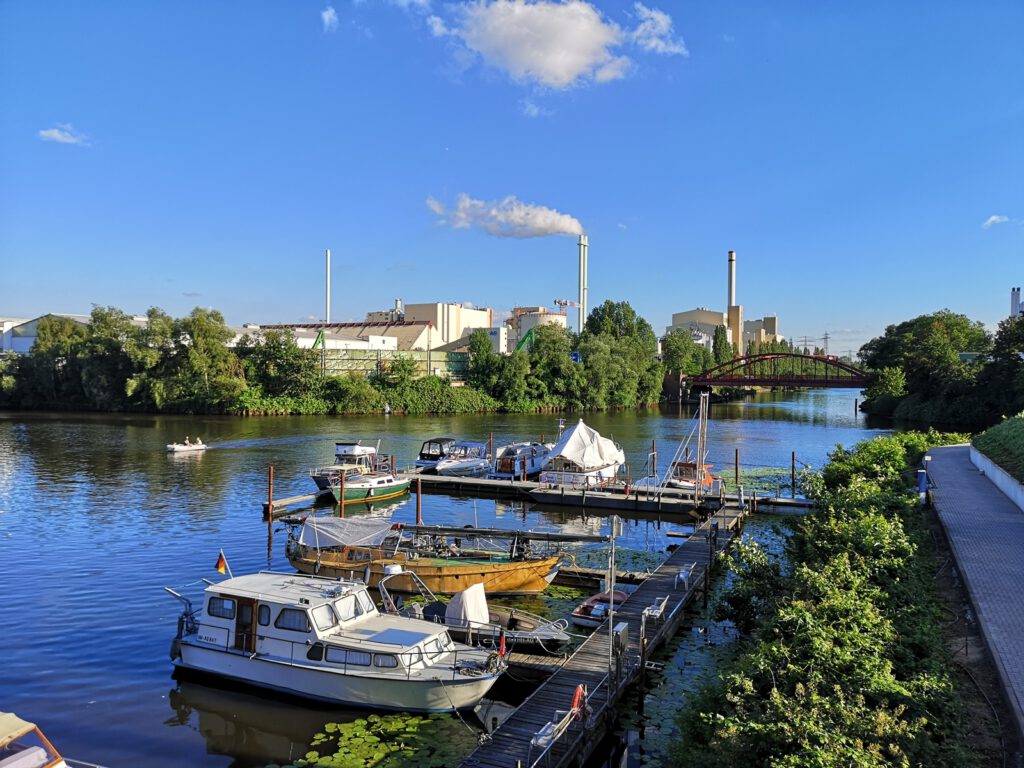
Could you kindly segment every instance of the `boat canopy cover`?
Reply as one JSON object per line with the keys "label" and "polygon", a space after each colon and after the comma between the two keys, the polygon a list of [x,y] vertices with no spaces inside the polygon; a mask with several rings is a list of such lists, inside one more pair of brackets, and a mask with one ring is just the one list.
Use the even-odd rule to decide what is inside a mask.
{"label": "boat canopy cover", "polygon": [[558,442],[548,455],[549,461],[560,457],[580,467],[583,472],[607,466],[611,464],[621,464],[625,462],[624,452],[614,441],[603,437],[595,430],[587,426],[581,419],[578,423],[564,432]]}
{"label": "boat canopy cover", "polygon": [[35,725],[18,717],[18,716],[12,713],[0,712],[0,750],[12,742],[21,737],[35,730]]}
{"label": "boat canopy cover", "polygon": [[489,614],[484,587],[483,583],[476,583],[459,593],[455,594],[447,606],[445,613],[446,623],[455,626],[462,626],[479,627],[489,624]]}
{"label": "boat canopy cover", "polygon": [[394,535],[391,518],[341,518],[312,516],[307,517],[299,533],[299,542],[306,546],[320,548],[342,546],[375,546],[380,544],[390,535]]}

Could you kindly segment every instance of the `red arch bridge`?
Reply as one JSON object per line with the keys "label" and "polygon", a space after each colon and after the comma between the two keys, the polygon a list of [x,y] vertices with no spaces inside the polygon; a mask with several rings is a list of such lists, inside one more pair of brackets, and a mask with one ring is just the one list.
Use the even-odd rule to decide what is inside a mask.
{"label": "red arch bridge", "polygon": [[864,370],[845,362],[832,355],[805,355],[793,353],[766,353],[735,358],[686,380],[690,387],[705,386],[779,386],[829,388],[866,388],[870,377]]}

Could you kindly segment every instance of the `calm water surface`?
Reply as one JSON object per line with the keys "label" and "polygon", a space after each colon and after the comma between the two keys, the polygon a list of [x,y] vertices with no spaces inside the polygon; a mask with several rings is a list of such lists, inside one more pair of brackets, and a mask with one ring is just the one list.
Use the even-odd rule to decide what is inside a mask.
{"label": "calm water surface", "polygon": [[[411,463],[423,439],[440,435],[505,441],[556,435],[556,419],[546,415],[502,415],[447,417],[316,417],[244,418],[0,413],[0,593],[9,613],[0,678],[0,708],[38,722],[66,755],[114,766],[251,766],[304,755],[310,738],[325,722],[352,719],[353,714],[172,678],[168,651],[180,606],[160,588],[181,585],[193,597],[201,592],[200,578],[219,578],[213,567],[221,547],[236,575],[267,567],[267,532],[260,506],[267,496],[267,465],[275,465],[275,496],[308,493],[313,487],[305,471],[312,465],[331,462],[335,438],[382,438],[382,451],[395,454],[401,465]],[[736,447],[743,465],[789,467],[791,450],[802,463],[819,466],[836,443],[848,444],[888,430],[870,427],[854,412],[855,391],[838,390],[764,396],[747,402],[712,406],[710,459],[720,468],[731,468]],[[423,512],[427,522],[605,532],[604,519],[549,515],[522,504],[426,495]],[[587,423],[622,443],[632,468],[643,466],[652,439],[657,439],[662,466],[691,427],[691,411],[587,415]],[[658,561],[673,526],[640,521],[627,525],[620,545],[640,563]],[[188,434],[212,445],[204,455],[168,456],[163,446]],[[287,570],[282,529],[274,532],[271,567]],[[395,520],[414,521],[414,500],[396,507]],[[667,683],[653,695],[671,702],[679,694]],[[563,609],[558,600],[549,600],[540,609]]]}

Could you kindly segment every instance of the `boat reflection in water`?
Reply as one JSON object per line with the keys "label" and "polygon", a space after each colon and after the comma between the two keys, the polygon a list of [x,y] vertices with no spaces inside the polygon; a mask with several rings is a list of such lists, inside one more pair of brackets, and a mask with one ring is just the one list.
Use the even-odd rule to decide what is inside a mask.
{"label": "boat reflection in water", "polygon": [[166,721],[166,725],[187,727],[199,732],[205,741],[208,753],[227,755],[236,759],[240,765],[264,765],[271,762],[286,764],[304,756],[315,734],[322,731],[326,722],[349,722],[366,715],[351,709],[300,705],[283,696],[270,698],[264,693],[258,696],[245,692],[240,685],[218,681],[196,682],[189,673],[178,671],[178,687],[170,690],[168,697],[173,715]]}

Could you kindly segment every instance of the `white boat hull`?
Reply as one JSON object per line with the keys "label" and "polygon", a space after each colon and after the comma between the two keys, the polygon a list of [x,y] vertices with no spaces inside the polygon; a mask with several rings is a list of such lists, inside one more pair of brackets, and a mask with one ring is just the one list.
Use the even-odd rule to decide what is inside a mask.
{"label": "white boat hull", "polygon": [[446,712],[474,707],[496,682],[499,673],[485,673],[478,676],[453,675],[449,665],[438,670],[415,670],[402,680],[373,675],[372,670],[362,674],[345,673],[310,662],[260,655],[214,649],[183,640],[180,645],[181,657],[174,662],[178,667],[228,678],[257,686],[312,699],[358,707],[407,711]]}
{"label": "white boat hull", "polygon": [[484,459],[475,459],[473,460],[443,460],[436,465],[435,470],[438,475],[450,476],[478,477],[487,474],[490,470],[490,463]]}
{"label": "white boat hull", "polygon": [[176,453],[197,452],[205,451],[208,446],[204,444],[202,445],[188,445],[174,443],[165,445],[168,452]]}

